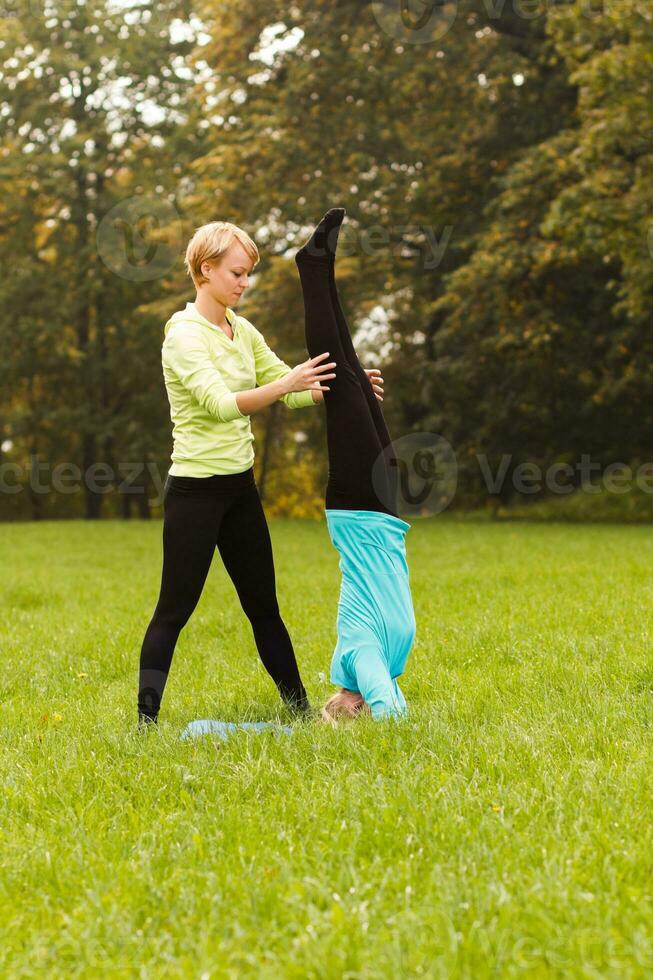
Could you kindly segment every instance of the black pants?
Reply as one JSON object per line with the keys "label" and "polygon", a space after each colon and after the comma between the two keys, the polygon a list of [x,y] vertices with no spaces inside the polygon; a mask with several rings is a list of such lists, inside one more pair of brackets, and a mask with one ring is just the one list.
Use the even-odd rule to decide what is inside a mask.
{"label": "black pants", "polygon": [[276,594],[275,576],[270,535],[252,469],[242,473],[201,478],[168,476],[164,489],[163,566],[159,598],[141,648],[138,705],[139,715],[156,720],[179,633],[190,617],[200,598],[216,546],[237,592],[242,607],[251,624],[260,658],[286,703],[301,709],[308,708],[306,693],[301,681],[290,637],[280,615]]}
{"label": "black pants", "polygon": [[324,392],[329,469],[325,498],[326,508],[378,511],[396,516],[398,470],[392,462],[391,439],[380,406],[369,380],[358,359],[338,296],[333,266],[325,260],[296,259],[302,287],[305,310],[305,337],[310,358],[328,351],[330,356],[326,361],[336,361],[336,377],[324,383],[331,389]]}

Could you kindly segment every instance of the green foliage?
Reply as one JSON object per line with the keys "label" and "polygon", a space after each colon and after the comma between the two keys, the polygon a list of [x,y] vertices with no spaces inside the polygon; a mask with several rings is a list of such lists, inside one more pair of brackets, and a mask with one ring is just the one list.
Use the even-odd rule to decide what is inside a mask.
{"label": "green foliage", "polygon": [[[461,476],[473,488],[476,469],[465,461],[482,451],[495,463],[503,452],[546,467],[563,453],[572,457],[589,452],[596,461],[646,457],[650,450],[653,351],[649,315],[653,269],[653,245],[649,232],[653,115],[648,68],[653,54],[651,24],[638,3],[612,5],[602,14],[579,3],[547,6],[542,53],[548,52],[548,74],[564,69],[579,95],[573,106],[566,99],[555,114],[544,89],[539,110],[544,124],[548,116],[554,134],[524,149],[512,165],[493,180],[494,195],[483,210],[483,220],[468,260],[445,277],[445,292],[431,306],[438,328],[433,339],[434,363],[425,364],[426,388],[434,406],[425,420],[453,442],[462,461]],[[539,86],[536,65],[527,65],[524,87]]]}
{"label": "green foliage", "polygon": [[[0,81],[0,101],[4,110],[0,178],[2,195],[0,340],[10,354],[0,402],[1,435],[14,444],[6,459],[27,470],[32,455],[52,466],[60,462],[75,463],[85,472],[97,461],[108,463],[116,473],[123,461],[160,462],[166,450],[168,413],[160,368],[161,321],[141,310],[164,289],[161,278],[177,261],[174,256],[151,276],[147,268],[163,220],[178,226],[181,218],[160,190],[169,190],[183,173],[172,149],[175,141],[169,115],[173,106],[181,107],[190,83],[167,65],[190,51],[189,41],[171,42],[169,25],[179,12],[178,4],[123,5],[118,9],[98,0],[81,5],[60,1],[46,7],[18,0],[7,17],[0,18],[0,42],[4,60]],[[89,518],[99,516],[102,497],[89,491],[74,498]],[[32,517],[48,516],[49,499],[32,498]],[[148,99],[166,113],[163,120],[142,111]],[[130,220],[130,206],[150,199],[141,216]],[[62,497],[54,503],[64,514],[71,501]],[[166,139],[171,153],[160,153]],[[165,261],[166,243],[158,246]]]}
{"label": "green foliage", "polygon": [[[653,351],[649,311],[653,292],[651,22],[640,0],[606,3],[489,4],[484,0],[460,0],[449,31],[429,43],[400,42],[382,23],[374,3],[316,0],[302,6],[235,0],[226,5],[201,4],[184,33],[170,26],[190,13],[173,4],[110,8],[99,0],[81,6],[58,0],[44,11],[16,0],[15,16],[0,17],[2,131],[0,150],[0,257],[3,267],[0,337],[7,353],[0,368],[0,443],[14,443],[6,458],[27,467],[31,456],[79,463],[139,461],[164,471],[169,464],[170,426],[159,358],[162,322],[194,295],[180,259],[192,228],[216,218],[235,221],[256,237],[263,258],[241,308],[285,360],[295,364],[305,356],[301,292],[292,255],[326,207],[347,207],[337,263],[338,287],[347,316],[368,364],[383,366],[387,386],[384,408],[393,436],[429,429],[449,438],[459,457],[465,500],[480,504],[487,494],[468,461],[476,451],[545,465],[561,456],[591,453],[599,462],[650,455]],[[101,245],[100,223],[117,206],[146,197],[159,201],[150,219],[129,220],[124,232],[141,258],[167,247],[171,260],[152,280],[135,281],[110,269]],[[286,413],[275,427],[256,419],[257,449],[308,430],[312,445],[324,447],[323,410]],[[101,512],[97,494],[69,500],[27,501],[29,516]],[[1,499],[1,516],[24,513],[16,501]],[[324,464],[316,466],[311,494],[319,500]],[[115,515],[123,502],[110,494],[102,510]]]}

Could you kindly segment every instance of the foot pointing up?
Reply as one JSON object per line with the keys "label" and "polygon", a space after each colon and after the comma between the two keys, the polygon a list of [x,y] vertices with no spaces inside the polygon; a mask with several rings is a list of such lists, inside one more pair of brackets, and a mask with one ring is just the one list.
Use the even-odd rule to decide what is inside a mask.
{"label": "foot pointing up", "polygon": [[332,264],[335,260],[335,255],[339,231],[346,212],[345,208],[332,208],[327,211],[308,240],[298,251],[295,256],[295,262],[299,265],[305,261],[328,265]]}

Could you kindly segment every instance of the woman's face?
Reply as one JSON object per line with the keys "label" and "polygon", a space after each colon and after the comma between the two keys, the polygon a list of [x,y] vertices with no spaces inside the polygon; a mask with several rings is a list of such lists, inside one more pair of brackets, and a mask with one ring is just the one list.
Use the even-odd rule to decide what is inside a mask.
{"label": "woman's face", "polygon": [[218,261],[207,261],[202,264],[202,271],[209,281],[205,286],[215,300],[225,306],[233,307],[238,303],[244,291],[249,285],[249,277],[252,267],[252,261],[239,241],[235,239]]}

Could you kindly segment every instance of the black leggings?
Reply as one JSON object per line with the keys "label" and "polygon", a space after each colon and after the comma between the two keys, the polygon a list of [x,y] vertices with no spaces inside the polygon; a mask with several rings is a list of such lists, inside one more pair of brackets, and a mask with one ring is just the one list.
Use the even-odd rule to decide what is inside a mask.
{"label": "black leggings", "polygon": [[178,636],[199,601],[216,546],[237,592],[243,610],[250,621],[260,658],[286,703],[301,710],[308,708],[307,696],[300,677],[290,637],[280,615],[276,594],[275,575],[270,537],[253,472],[252,468],[242,473],[210,476],[203,478],[168,476],[164,489],[163,566],[159,598],[141,648],[138,705],[139,717],[156,720]]}
{"label": "black leggings", "polygon": [[380,406],[367,375],[359,362],[337,292],[333,262],[298,255],[296,261],[302,286],[305,312],[305,337],[310,358],[329,351],[328,361],[334,360],[336,377],[326,382],[330,389],[324,392],[329,469],[325,498],[325,508],[378,511],[396,516],[397,484],[398,471],[392,463],[391,440]]}

